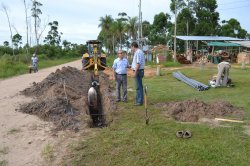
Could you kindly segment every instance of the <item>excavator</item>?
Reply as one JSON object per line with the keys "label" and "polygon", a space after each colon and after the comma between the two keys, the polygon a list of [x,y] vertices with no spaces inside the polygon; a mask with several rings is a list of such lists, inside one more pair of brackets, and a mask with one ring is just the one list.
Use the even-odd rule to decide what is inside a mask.
{"label": "excavator", "polygon": [[106,69],[106,55],[101,53],[102,45],[101,47],[101,42],[97,40],[90,40],[86,42],[88,52],[82,55],[82,66],[83,70],[89,71],[92,73],[91,78],[91,86],[88,91],[88,99],[89,113],[93,121],[94,126],[99,127],[105,125],[104,123],[102,110],[100,106],[101,105],[100,92],[99,85],[100,87],[99,80],[99,71],[102,71]]}
{"label": "excavator", "polygon": [[90,40],[86,42],[86,44],[88,49],[88,53],[83,54],[82,61],[84,71],[85,70],[89,70],[94,71],[94,74],[97,75],[98,75],[98,70],[105,70],[106,68],[106,55],[101,53],[102,45],[101,47],[101,42],[97,40]]}

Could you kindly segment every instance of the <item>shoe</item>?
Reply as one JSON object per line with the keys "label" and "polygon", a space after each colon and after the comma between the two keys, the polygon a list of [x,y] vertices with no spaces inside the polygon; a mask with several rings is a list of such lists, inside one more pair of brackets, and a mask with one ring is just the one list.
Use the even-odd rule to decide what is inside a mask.
{"label": "shoe", "polygon": [[124,103],[127,103],[127,100],[123,100]]}
{"label": "shoe", "polygon": [[184,131],[177,131],[176,133],[176,137],[181,138],[183,137]]}
{"label": "shoe", "polygon": [[177,131],[176,133],[176,137],[181,138],[191,138],[192,137],[192,133],[189,131]]}
{"label": "shoe", "polygon": [[184,131],[183,136],[183,138],[191,138],[192,134],[190,131]]}
{"label": "shoe", "polygon": [[120,102],[120,100],[116,100],[116,102]]}
{"label": "shoe", "polygon": [[142,106],[144,104],[140,103],[135,103],[134,106]]}

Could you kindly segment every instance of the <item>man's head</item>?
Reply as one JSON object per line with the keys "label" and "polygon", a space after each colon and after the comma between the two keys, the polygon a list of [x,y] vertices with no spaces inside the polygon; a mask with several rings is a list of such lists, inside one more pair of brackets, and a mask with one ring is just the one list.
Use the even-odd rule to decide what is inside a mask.
{"label": "man's head", "polygon": [[123,58],[123,51],[121,50],[118,51],[118,56],[119,58]]}
{"label": "man's head", "polygon": [[134,52],[138,49],[138,45],[137,42],[133,42],[131,45],[131,51]]}
{"label": "man's head", "polygon": [[33,54],[33,57],[37,56],[35,55],[37,54]]}

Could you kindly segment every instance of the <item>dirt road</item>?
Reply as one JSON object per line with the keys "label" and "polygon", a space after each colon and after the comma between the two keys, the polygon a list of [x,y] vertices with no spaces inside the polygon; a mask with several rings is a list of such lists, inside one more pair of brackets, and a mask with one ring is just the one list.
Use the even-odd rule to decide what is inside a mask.
{"label": "dirt road", "polygon": [[56,144],[61,137],[55,137],[51,135],[50,130],[52,126],[52,123],[45,122],[41,120],[35,116],[26,114],[16,111],[20,104],[31,101],[32,99],[19,94],[20,91],[32,85],[33,82],[39,82],[48,76],[51,72],[55,72],[57,68],[61,68],[64,66],[68,66],[75,67],[80,69],[81,64],[80,60],[72,62],[66,64],[41,70],[37,73],[23,75],[3,80],[0,80],[0,163],[7,163],[7,165],[24,166],[30,165],[31,166],[40,165],[44,165],[44,160],[42,156],[42,152],[47,144]]}

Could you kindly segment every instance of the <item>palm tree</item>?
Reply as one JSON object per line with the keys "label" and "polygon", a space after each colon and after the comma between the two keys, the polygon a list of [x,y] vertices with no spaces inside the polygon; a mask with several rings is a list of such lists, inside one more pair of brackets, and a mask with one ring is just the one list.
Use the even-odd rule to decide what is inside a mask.
{"label": "palm tree", "polygon": [[104,40],[103,42],[106,48],[110,51],[110,47],[109,47],[111,44],[110,40],[107,40],[111,37],[110,28],[111,30],[111,26],[114,20],[113,19],[111,15],[106,15],[105,17],[101,17],[99,21],[100,21],[100,25],[99,23],[98,27],[101,27],[101,32],[102,30]]}
{"label": "palm tree", "polygon": [[123,21],[118,19],[117,22],[116,29],[117,27],[116,31],[117,29],[117,33],[119,40],[119,44],[121,50],[122,48],[122,39],[124,38],[122,38],[125,34],[125,32],[126,28],[125,30],[126,25]]}
{"label": "palm tree", "polygon": [[136,40],[138,27],[138,17],[134,17],[130,18],[129,16],[127,27],[126,25],[126,29],[130,38],[133,40]]}

